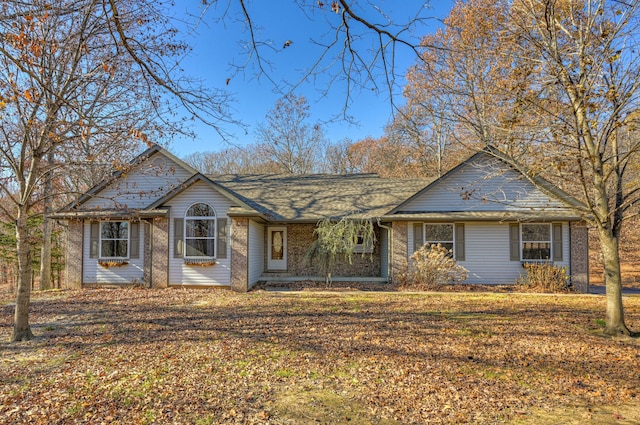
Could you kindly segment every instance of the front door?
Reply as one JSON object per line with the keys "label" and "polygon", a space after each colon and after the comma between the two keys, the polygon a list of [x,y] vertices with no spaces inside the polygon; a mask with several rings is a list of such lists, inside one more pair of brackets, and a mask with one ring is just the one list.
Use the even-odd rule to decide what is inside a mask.
{"label": "front door", "polygon": [[287,231],[286,227],[268,227],[268,263],[267,265],[269,270],[287,270]]}

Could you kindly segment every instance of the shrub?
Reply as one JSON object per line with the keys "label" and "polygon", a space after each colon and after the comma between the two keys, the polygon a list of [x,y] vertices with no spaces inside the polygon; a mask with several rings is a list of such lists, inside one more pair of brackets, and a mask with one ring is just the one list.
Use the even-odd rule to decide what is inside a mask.
{"label": "shrub", "polygon": [[[306,267],[312,267],[315,262],[325,276],[325,284],[330,286],[332,273],[337,261],[341,257],[351,265],[356,246],[360,244],[365,247],[373,247],[376,239],[372,221],[367,219],[357,219],[346,217],[336,221],[329,218],[319,221],[313,233],[319,237],[310,245],[302,260]],[[372,250],[368,254],[373,261]],[[366,249],[362,251],[363,257],[367,253]]]}
{"label": "shrub", "polygon": [[559,267],[551,263],[525,263],[523,266],[527,272],[519,278],[516,283],[527,290],[535,292],[565,292],[569,291],[569,278],[566,267]]}
{"label": "shrub", "polygon": [[451,255],[450,251],[438,244],[439,245],[425,245],[416,251],[411,257],[411,265],[402,280],[405,285],[412,285],[435,286],[439,285],[459,283],[467,279],[468,273],[465,268],[457,264]]}

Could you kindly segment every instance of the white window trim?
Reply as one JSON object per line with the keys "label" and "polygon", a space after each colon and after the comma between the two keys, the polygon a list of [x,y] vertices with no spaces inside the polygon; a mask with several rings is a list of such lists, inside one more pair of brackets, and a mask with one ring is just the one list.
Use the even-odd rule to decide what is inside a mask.
{"label": "white window trim", "polygon": [[[539,222],[533,222],[529,223],[520,223],[519,232],[519,245],[520,261],[524,263],[549,263],[553,262],[553,223]],[[545,259],[523,259],[524,242],[531,243],[543,243],[548,242],[550,246],[549,253],[549,258]],[[545,225],[549,227],[549,241],[524,241],[522,229],[523,225]]]}
{"label": "white window trim", "polygon": [[[98,260],[128,260],[130,257],[131,229],[131,225],[130,221],[124,220],[115,220],[111,221],[103,221],[99,222],[99,228],[98,247],[99,251]],[[127,223],[127,255],[123,257],[119,256],[103,256],[102,251],[102,243],[103,239],[102,234],[102,225],[108,223],[116,223],[118,222],[123,222]],[[106,240],[124,240],[124,238],[107,238]]]}
{"label": "white window trim", "polygon": [[[183,241],[184,247],[183,251],[185,260],[213,260],[217,258],[217,239],[218,235],[217,230],[217,212],[213,206],[206,202],[196,202],[189,205],[185,211],[183,227]],[[187,224],[188,220],[209,220],[214,222],[213,237],[201,238],[187,236]],[[213,246],[214,256],[191,256],[187,255],[188,248],[187,239],[213,239]],[[193,206],[199,204],[206,204],[213,212],[214,216],[188,216],[187,213]]]}
{"label": "white window trim", "polygon": [[[455,222],[437,223],[429,222],[425,222],[422,227],[422,231],[423,235],[422,234],[423,245],[429,244],[430,245],[436,245],[446,243],[452,243],[452,247],[451,252],[454,258],[456,258],[456,254],[455,249],[456,245],[455,230]],[[427,241],[426,228],[427,225],[448,225],[452,227],[452,241]]]}

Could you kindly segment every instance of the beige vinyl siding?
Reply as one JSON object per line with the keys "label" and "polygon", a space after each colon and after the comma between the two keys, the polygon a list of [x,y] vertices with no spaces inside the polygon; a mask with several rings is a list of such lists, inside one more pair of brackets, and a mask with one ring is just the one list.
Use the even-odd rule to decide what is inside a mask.
{"label": "beige vinyl siding", "polygon": [[[231,203],[229,199],[204,182],[198,182],[170,200],[166,205],[170,207],[169,230],[169,285],[210,286],[228,286],[231,282],[231,253],[230,244],[227,244],[227,254],[225,259],[216,259],[215,266],[194,266],[184,265],[184,258],[174,258],[174,218],[184,218],[186,210],[195,202],[205,202],[213,207],[217,218],[227,218],[227,213]],[[227,219],[227,226],[231,220]]]}
{"label": "beige vinyl siding", "polygon": [[248,261],[249,265],[248,276],[249,282],[248,280],[249,287],[253,287],[258,281],[264,270],[265,248],[265,226],[249,219],[249,246]]}
{"label": "beige vinyl siding", "polygon": [[[143,282],[144,276],[144,250],[141,245],[139,252],[139,258],[128,260],[128,265],[117,267],[112,267],[106,268],[98,264],[98,258],[90,258],[90,221],[85,220],[84,225],[83,236],[84,240],[83,245],[83,284],[126,284]],[[140,241],[144,240],[144,225],[139,226],[140,232]]]}
{"label": "beige vinyl siding", "polygon": [[101,208],[105,209],[122,208],[123,204],[130,208],[144,208],[171,190],[191,176],[189,172],[173,161],[158,152],[148,160],[140,164],[127,172],[113,183],[98,193],[84,204],[82,208]]}
{"label": "beige vinyl siding", "polygon": [[[465,283],[492,284],[513,284],[524,271],[520,261],[510,261],[509,242],[509,223],[480,222],[465,222],[465,248],[466,260],[457,262],[468,270],[469,274]],[[569,267],[569,254],[570,250],[569,227],[568,222],[562,222],[563,261],[553,263],[559,266]],[[411,222],[408,229],[408,250],[410,256],[413,251],[413,227]]]}
{"label": "beige vinyl siding", "polygon": [[471,211],[530,211],[543,208],[557,208],[565,210],[566,206],[556,199],[552,199],[541,191],[515,171],[511,169],[503,163],[486,157],[479,157],[437,182],[433,186],[416,198],[402,207],[402,211],[415,212]]}

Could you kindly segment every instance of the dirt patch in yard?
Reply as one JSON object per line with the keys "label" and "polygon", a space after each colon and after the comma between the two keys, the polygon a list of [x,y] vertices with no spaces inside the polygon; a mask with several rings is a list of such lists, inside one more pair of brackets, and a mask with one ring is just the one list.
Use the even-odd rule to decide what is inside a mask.
{"label": "dirt patch in yard", "polygon": [[590,406],[586,405],[561,407],[547,409],[535,408],[525,411],[517,412],[512,422],[513,425],[555,425],[559,424],[568,425],[635,425],[640,424],[640,410],[637,405],[625,404],[614,406],[615,405],[606,406]]}

